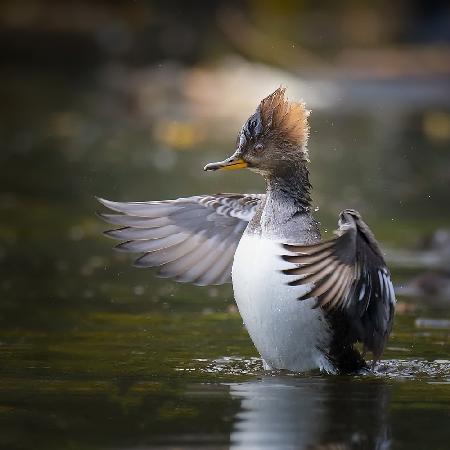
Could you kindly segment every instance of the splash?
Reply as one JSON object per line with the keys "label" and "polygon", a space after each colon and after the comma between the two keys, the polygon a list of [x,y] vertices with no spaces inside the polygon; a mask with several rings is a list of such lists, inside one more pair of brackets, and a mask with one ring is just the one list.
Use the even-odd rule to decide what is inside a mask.
{"label": "splash", "polygon": [[[355,377],[372,377],[405,380],[405,379],[416,380],[423,380],[431,383],[450,384],[450,360],[439,360],[429,361],[417,359],[413,360],[405,359],[393,359],[389,360],[381,360],[373,371],[368,371],[362,374],[355,375]],[[303,374],[299,374],[283,371],[264,371],[261,359],[254,357],[250,358],[246,358],[235,356],[224,357],[212,360],[203,367],[202,371],[206,373],[226,375],[253,375],[258,376],[263,375],[280,375],[280,373],[290,376],[306,376]],[[314,371],[306,375],[312,375],[316,376],[320,372]]]}

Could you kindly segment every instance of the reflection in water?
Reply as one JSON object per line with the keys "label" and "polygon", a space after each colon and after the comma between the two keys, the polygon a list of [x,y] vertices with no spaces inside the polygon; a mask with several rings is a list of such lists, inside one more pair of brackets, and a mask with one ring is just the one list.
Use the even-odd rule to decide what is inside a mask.
{"label": "reflection in water", "polygon": [[368,449],[387,450],[391,448],[388,426],[388,407],[390,395],[390,386],[378,381],[371,383],[346,380],[338,380],[319,378],[308,378],[272,377],[268,376],[259,380],[229,385],[232,398],[241,399],[241,410],[236,416],[230,438],[232,450],[247,450],[267,448],[274,449]]}

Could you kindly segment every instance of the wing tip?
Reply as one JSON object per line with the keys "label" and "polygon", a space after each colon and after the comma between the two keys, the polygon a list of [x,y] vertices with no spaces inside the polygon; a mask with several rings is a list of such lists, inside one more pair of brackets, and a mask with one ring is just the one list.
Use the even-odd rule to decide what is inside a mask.
{"label": "wing tip", "polygon": [[104,206],[112,211],[121,212],[120,208],[118,207],[119,203],[114,201],[102,198],[103,197],[94,196],[97,201]]}
{"label": "wing tip", "polygon": [[109,238],[114,239],[122,239],[124,238],[120,236],[120,232],[126,229],[131,228],[129,227],[123,227],[114,229],[107,230],[102,232],[102,234]]}
{"label": "wing tip", "polygon": [[296,273],[299,267],[295,267],[295,268],[284,269],[280,270],[280,272],[286,275],[299,275]]}
{"label": "wing tip", "polygon": [[108,200],[99,196],[94,195],[94,197],[97,201],[103,205],[108,207],[108,204],[112,202],[111,200]]}
{"label": "wing tip", "polygon": [[298,256],[294,255],[280,255],[280,258],[285,261],[288,262],[293,263],[297,263]]}
{"label": "wing tip", "polygon": [[120,252],[125,253],[125,252],[129,253],[133,253],[133,250],[129,250],[131,249],[127,248],[127,245],[133,242],[132,240],[128,240],[118,244],[113,247],[114,250]]}
{"label": "wing tip", "polygon": [[[114,222],[111,222],[108,216],[113,216],[111,215],[106,214],[108,213],[104,213],[97,211],[95,211],[95,216],[99,219],[106,223],[114,224]],[[118,214],[117,216],[119,216]]]}
{"label": "wing tip", "polygon": [[[154,265],[147,263],[149,262],[144,262],[144,259],[146,255],[146,253],[144,253],[133,261],[131,265],[131,266],[139,269],[155,267]],[[126,244],[131,241],[128,241],[118,245]],[[121,251],[130,251],[124,249]]]}

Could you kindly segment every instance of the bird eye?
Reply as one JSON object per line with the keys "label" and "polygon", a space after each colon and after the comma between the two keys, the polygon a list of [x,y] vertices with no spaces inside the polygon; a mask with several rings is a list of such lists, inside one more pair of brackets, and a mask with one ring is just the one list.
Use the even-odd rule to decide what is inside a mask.
{"label": "bird eye", "polygon": [[258,144],[253,148],[257,151],[261,151],[264,147],[262,144]]}

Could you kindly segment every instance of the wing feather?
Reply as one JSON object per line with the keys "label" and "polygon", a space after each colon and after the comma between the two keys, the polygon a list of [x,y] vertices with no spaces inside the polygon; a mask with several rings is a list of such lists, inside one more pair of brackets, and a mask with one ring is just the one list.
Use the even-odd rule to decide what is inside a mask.
{"label": "wing feather", "polygon": [[120,251],[136,253],[157,251],[161,251],[169,247],[177,245],[187,240],[189,236],[186,232],[181,232],[158,239],[146,240],[132,240],[123,242],[115,246],[116,250]]}
{"label": "wing feather", "polygon": [[300,275],[315,274],[319,272],[330,265],[335,261],[334,258],[323,257],[313,264],[305,264],[299,267],[292,269],[287,269],[282,272],[292,275]]}
{"label": "wing feather", "polygon": [[168,225],[171,223],[168,217],[154,218],[146,218],[135,216],[129,216],[121,214],[109,214],[103,213],[98,215],[106,222],[113,225],[120,225],[124,227],[149,228],[159,227]]}
{"label": "wing feather", "polygon": [[141,202],[116,202],[104,199],[98,198],[98,201],[111,210],[116,211],[129,216],[133,216],[153,218],[165,217],[182,208],[182,203],[177,204],[173,202],[167,201]]}
{"label": "wing feather", "polygon": [[136,246],[136,251],[140,252],[143,251],[147,252],[135,261],[135,266],[144,268],[145,267],[154,267],[169,263],[195,250],[201,244],[201,236],[197,235],[191,236],[185,234],[186,238],[182,242],[172,246],[152,250],[145,246],[155,241],[134,241],[135,244],[141,244],[141,247]]}
{"label": "wing feather", "polygon": [[298,300],[305,300],[309,298],[317,298],[316,307],[320,307],[329,312],[338,310],[342,312],[350,324],[352,340],[362,342],[366,348],[373,352],[375,360],[380,357],[392,327],[395,299],[395,294],[389,272],[379,247],[371,231],[355,210],[344,210],[340,216],[340,224],[336,238],[306,246],[301,245],[283,244],[284,248],[289,251],[290,255],[282,255],[285,261],[292,263],[294,267],[283,270],[284,274],[302,276],[289,282],[289,285],[298,286],[313,283],[313,287]]}
{"label": "wing feather", "polygon": [[[297,285],[302,285],[310,283],[314,283],[321,284],[325,280],[327,275],[334,271],[338,266],[336,261],[332,260],[329,264],[325,265],[314,273],[309,272],[305,277],[303,277],[288,284],[293,286]],[[310,298],[311,296],[307,297]]]}
{"label": "wing feather", "polygon": [[125,240],[141,240],[160,239],[175,234],[181,230],[175,225],[168,225],[163,227],[151,228],[140,228],[126,227],[107,231],[103,234],[114,239]]}
{"label": "wing feather", "polygon": [[235,251],[245,229],[264,197],[264,194],[217,194],[219,195],[196,196],[164,201],[134,202],[118,202],[102,199],[98,199],[103,205],[118,214],[103,213],[99,215],[104,221],[121,227],[106,231],[105,235],[111,238],[123,241],[116,246],[116,250],[133,253],[143,253],[135,261],[136,267],[159,267],[158,277],[173,277],[176,281],[193,283],[198,285],[221,284],[231,281],[231,269]]}
{"label": "wing feather", "polygon": [[229,244],[222,254],[220,258],[218,258],[216,263],[213,267],[208,273],[210,274],[211,278],[210,282],[208,283],[208,280],[205,280],[205,284],[221,284],[224,282],[224,277],[228,277],[231,272],[232,268],[232,261],[238,244],[230,240]]}

